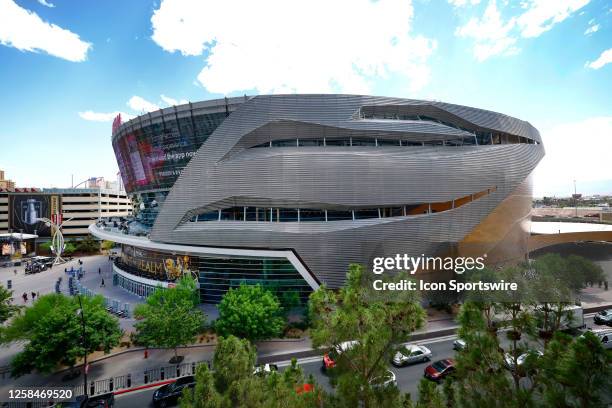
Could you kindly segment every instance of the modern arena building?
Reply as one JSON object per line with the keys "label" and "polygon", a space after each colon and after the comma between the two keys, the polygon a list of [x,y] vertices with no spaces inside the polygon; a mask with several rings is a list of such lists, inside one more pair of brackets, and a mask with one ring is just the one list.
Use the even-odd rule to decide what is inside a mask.
{"label": "modern arena building", "polygon": [[115,283],[144,296],[157,285],[168,286],[182,274],[191,273],[199,278],[202,303],[216,303],[227,290],[243,282],[264,284],[282,295],[298,293],[302,299],[321,284],[334,288],[342,286],[349,263],[361,263],[371,268],[373,258],[407,254],[411,256],[484,256],[491,265],[524,259],[528,246],[531,200],[530,175],[545,153],[539,133],[530,123],[498,113],[444,102],[354,95],[263,95],[191,103],[145,114],[122,124],[117,120],[113,127],[112,142],[126,189],[135,204],[135,219],[92,225],[89,230],[97,237],[122,244],[122,253],[114,264]]}

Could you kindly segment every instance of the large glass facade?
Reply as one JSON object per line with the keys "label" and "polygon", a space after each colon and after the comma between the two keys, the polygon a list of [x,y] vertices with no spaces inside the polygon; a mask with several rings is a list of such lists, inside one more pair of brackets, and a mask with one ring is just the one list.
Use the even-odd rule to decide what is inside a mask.
{"label": "large glass facade", "polygon": [[163,123],[146,124],[146,116],[142,117],[143,126],[132,129],[128,126],[124,133],[113,138],[113,146],[126,190],[130,193],[138,191],[161,189],[169,189],[202,144],[223,121],[227,117],[225,112],[201,114],[180,118],[165,114]]}
{"label": "large glass facade", "polygon": [[[250,284],[259,284],[273,291],[283,303],[297,299],[304,305],[312,290],[310,286],[290,262],[286,259],[258,257],[235,257],[183,255],[137,248],[129,245],[122,245],[122,256],[116,260],[116,265],[125,272],[150,279],[169,282],[174,282],[182,276],[187,275],[198,278],[200,289],[200,298],[203,303],[218,303],[222,297],[229,289],[238,287],[241,283]],[[140,296],[147,296],[155,288],[148,285],[144,285],[124,277],[117,277],[114,283]]]}

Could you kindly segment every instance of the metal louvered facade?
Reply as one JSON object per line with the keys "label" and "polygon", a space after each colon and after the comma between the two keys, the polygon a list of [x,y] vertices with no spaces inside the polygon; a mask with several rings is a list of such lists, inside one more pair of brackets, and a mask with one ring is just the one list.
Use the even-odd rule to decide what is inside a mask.
{"label": "metal louvered facade", "polygon": [[[353,95],[270,95],[243,98],[204,141],[182,171],[161,205],[149,238],[158,247],[178,245],[199,248],[215,248],[217,252],[241,250],[293,253],[313,280],[334,287],[342,286],[349,263],[359,263],[371,267],[373,258],[406,253],[413,256],[468,252],[498,250],[501,242],[519,246],[498,259],[504,261],[526,252],[520,237],[527,237],[531,196],[529,176],[545,153],[538,131],[527,122],[494,112],[440,102]],[[136,119],[120,129],[113,138],[115,144],[139,123]],[[299,214],[321,214],[309,220],[278,216],[284,213]],[[347,219],[329,219],[328,214],[353,214]],[[233,211],[231,220],[223,218],[224,211]],[[188,110],[184,106],[176,108],[185,116]],[[362,218],[354,214],[369,214]]]}

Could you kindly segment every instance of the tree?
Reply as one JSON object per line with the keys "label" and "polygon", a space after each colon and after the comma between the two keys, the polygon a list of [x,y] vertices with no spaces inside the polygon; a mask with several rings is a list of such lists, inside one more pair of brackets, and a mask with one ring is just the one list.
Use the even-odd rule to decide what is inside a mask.
{"label": "tree", "polygon": [[[570,345],[569,352],[567,352],[557,360],[558,364],[554,374],[556,380],[565,391],[565,406],[586,408],[607,407],[609,403],[610,388],[612,390],[612,355],[604,349],[600,339],[591,332],[586,332]],[[546,393],[549,398],[555,393]]]}
{"label": "tree", "polygon": [[185,345],[194,341],[197,334],[201,331],[205,321],[205,316],[197,307],[197,298],[195,282],[187,277],[183,277],[174,288],[157,288],[147,299],[146,303],[138,305],[134,312],[135,317],[140,320],[135,324],[137,342],[149,347],[161,347],[174,349],[174,357],[170,362],[174,363],[180,361],[177,350],[179,346]]}
{"label": "tree", "polygon": [[13,291],[6,289],[4,286],[0,285],[0,324],[4,323],[18,312],[21,308],[21,306],[13,305],[13,301],[12,297],[13,295]]}
{"label": "tree", "polygon": [[[318,388],[312,379],[305,380],[301,369],[295,360],[282,374],[273,372],[266,376],[254,376],[255,351],[250,341],[231,336],[225,337],[220,337],[214,356],[214,373],[205,366],[198,367],[196,374],[196,385],[193,393],[186,391],[180,401],[181,407],[186,408],[231,408],[235,407],[252,408],[266,407],[271,408],[309,408],[320,407],[326,397]],[[309,384],[308,390],[304,386],[305,382]]]}
{"label": "tree", "polygon": [[438,388],[436,384],[424,378],[419,381],[418,390],[419,398],[415,408],[443,408],[447,405],[444,402],[445,400],[443,395]]}
{"label": "tree", "polygon": [[23,340],[27,341],[23,351],[16,356],[11,363],[12,376],[19,376],[30,372],[35,369],[44,373],[50,372],[59,365],[74,366],[78,358],[82,357],[85,352],[89,353],[102,349],[107,353],[118,344],[122,334],[119,325],[118,320],[107,312],[104,305],[104,299],[100,296],[82,299],[85,322],[85,342],[83,341],[81,321],[77,313],[79,305],[76,299],[59,294],[42,295],[31,307],[26,309],[23,314],[16,317],[6,331],[5,341]]}
{"label": "tree", "polygon": [[253,341],[271,338],[281,334],[285,324],[285,320],[283,316],[283,310],[277,297],[270,291],[259,285],[249,285],[241,284],[239,288],[232,288],[224,295],[218,306],[219,316],[215,323],[216,330],[221,336],[233,335]]}
{"label": "tree", "polygon": [[[350,349],[340,354],[336,361],[338,378],[338,395],[346,406],[394,406],[400,404],[402,399],[397,391],[372,386],[372,381],[386,373],[388,362],[393,354],[399,350],[399,344],[407,340],[412,332],[423,325],[425,315],[416,293],[408,290],[393,292],[376,291],[373,287],[373,275],[364,273],[362,265],[350,265],[345,285],[337,292],[327,289],[324,285],[310,295],[309,316],[312,323],[311,338],[314,346],[336,348],[344,341],[354,341],[358,342]],[[394,277],[386,275],[379,278],[385,283],[398,282],[407,278],[402,273]]]}
{"label": "tree", "polygon": [[100,248],[100,243],[98,240],[94,239],[92,235],[88,234],[83,240],[77,241],[76,245],[76,249],[80,252],[87,253],[95,253],[99,252]]}
{"label": "tree", "polygon": [[466,302],[462,306],[457,319],[459,323],[458,336],[466,342],[466,347],[456,354],[457,371],[452,384],[456,397],[456,406],[463,407],[486,408],[497,406],[503,407],[510,406],[511,398],[503,399],[499,395],[512,395],[511,385],[503,368],[503,356],[500,352],[499,343],[496,333],[488,330],[488,326],[482,312],[483,305],[473,302]]}
{"label": "tree", "polygon": [[217,389],[223,393],[234,383],[241,379],[253,376],[256,357],[255,349],[247,339],[240,339],[232,335],[226,337],[219,337],[215,352],[213,361],[215,384]]}
{"label": "tree", "polygon": [[112,249],[115,245],[116,244],[112,241],[104,240],[101,244],[101,249],[105,250],[107,251]]}

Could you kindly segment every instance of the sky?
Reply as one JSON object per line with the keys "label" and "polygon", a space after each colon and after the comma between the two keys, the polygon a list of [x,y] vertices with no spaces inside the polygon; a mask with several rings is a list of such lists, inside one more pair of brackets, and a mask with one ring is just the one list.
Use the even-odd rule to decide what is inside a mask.
{"label": "sky", "polygon": [[501,112],[530,122],[540,131],[547,154],[534,173],[534,196],[571,194],[575,179],[579,193],[612,195],[612,0],[597,0],[411,0],[365,0],[253,1],[164,0],[158,1],[0,0],[0,168],[21,187],[66,187],[92,177],[117,178],[117,166],[110,141],[112,118],[120,111],[124,118],[175,104],[230,96],[276,93],[354,93],[438,100]]}

